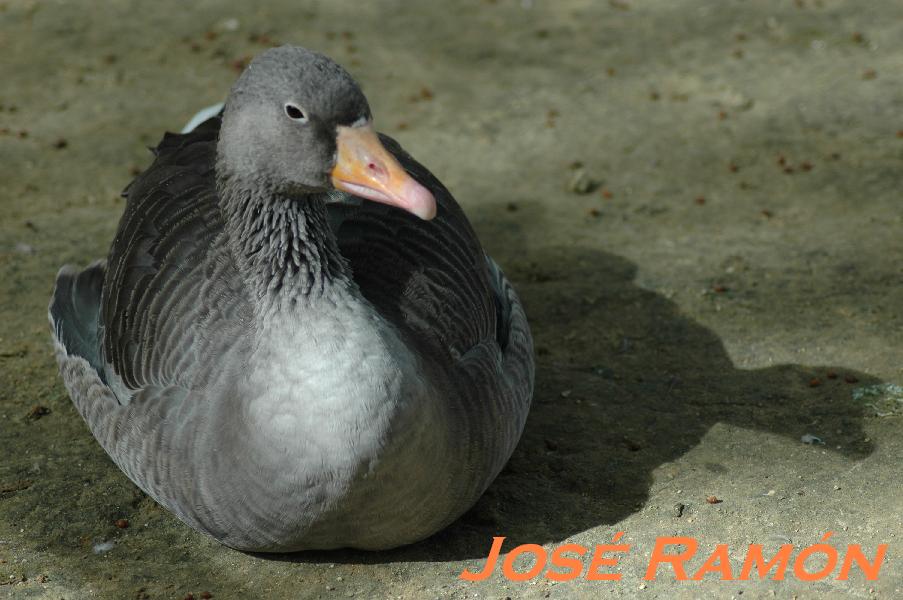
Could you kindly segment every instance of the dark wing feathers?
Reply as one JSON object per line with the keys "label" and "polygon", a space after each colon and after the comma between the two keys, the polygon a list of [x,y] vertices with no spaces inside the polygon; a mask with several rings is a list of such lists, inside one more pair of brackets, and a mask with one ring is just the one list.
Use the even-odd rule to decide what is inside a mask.
{"label": "dark wing feathers", "polygon": [[126,190],[127,204],[112,246],[103,294],[102,316],[108,327],[103,342],[104,357],[126,386],[135,391],[148,384],[161,385],[178,381],[194,361],[197,349],[194,331],[202,308],[198,302],[204,281],[205,260],[216,251],[216,238],[223,229],[214,184],[214,164],[218,119],[211,119],[189,134],[166,134],[155,150],[157,158],[152,166],[134,180]]}

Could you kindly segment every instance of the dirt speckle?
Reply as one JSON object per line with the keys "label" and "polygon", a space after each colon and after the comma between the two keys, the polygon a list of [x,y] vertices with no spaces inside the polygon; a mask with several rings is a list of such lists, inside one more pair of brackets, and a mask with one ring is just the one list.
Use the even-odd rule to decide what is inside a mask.
{"label": "dirt speckle", "polygon": [[27,419],[36,420],[40,419],[45,416],[51,414],[51,409],[45,406],[41,405],[35,405],[31,407],[26,415]]}

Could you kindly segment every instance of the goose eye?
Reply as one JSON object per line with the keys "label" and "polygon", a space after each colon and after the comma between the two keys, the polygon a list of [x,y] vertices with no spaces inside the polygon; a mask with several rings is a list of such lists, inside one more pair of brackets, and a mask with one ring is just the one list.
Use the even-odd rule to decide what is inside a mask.
{"label": "goose eye", "polygon": [[300,108],[295,105],[291,104],[286,104],[284,108],[286,114],[290,119],[301,122],[306,122],[307,118],[304,112]]}

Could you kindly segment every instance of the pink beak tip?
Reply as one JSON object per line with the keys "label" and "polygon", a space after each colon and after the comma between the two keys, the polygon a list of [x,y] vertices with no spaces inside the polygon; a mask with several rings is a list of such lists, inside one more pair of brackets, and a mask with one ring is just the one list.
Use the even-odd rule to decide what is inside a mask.
{"label": "pink beak tip", "polygon": [[417,182],[411,179],[404,188],[403,195],[406,200],[404,208],[416,216],[424,220],[431,220],[437,215],[437,204],[434,196],[429,190]]}

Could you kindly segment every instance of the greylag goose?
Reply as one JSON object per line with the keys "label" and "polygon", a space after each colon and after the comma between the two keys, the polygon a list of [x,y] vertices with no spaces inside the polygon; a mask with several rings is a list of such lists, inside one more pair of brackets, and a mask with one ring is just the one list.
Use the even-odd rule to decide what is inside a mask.
{"label": "greylag goose", "polygon": [[374,131],[368,102],[349,74],[324,55],[287,45],[265,52],[253,60],[234,85],[222,112],[185,134],[166,134],[155,150],[155,162],[126,188],[127,203],[107,259],[80,270],[65,265],[58,274],[49,313],[61,375],[75,406],[104,450],[133,482],[188,525],[235,549],[264,552],[338,548],[385,549],[421,540],[451,523],[476,502],[510,457],[523,430],[532,395],[534,369],[530,331],[519,298],[497,265],[486,255],[460,207],[441,183],[393,140]]}

